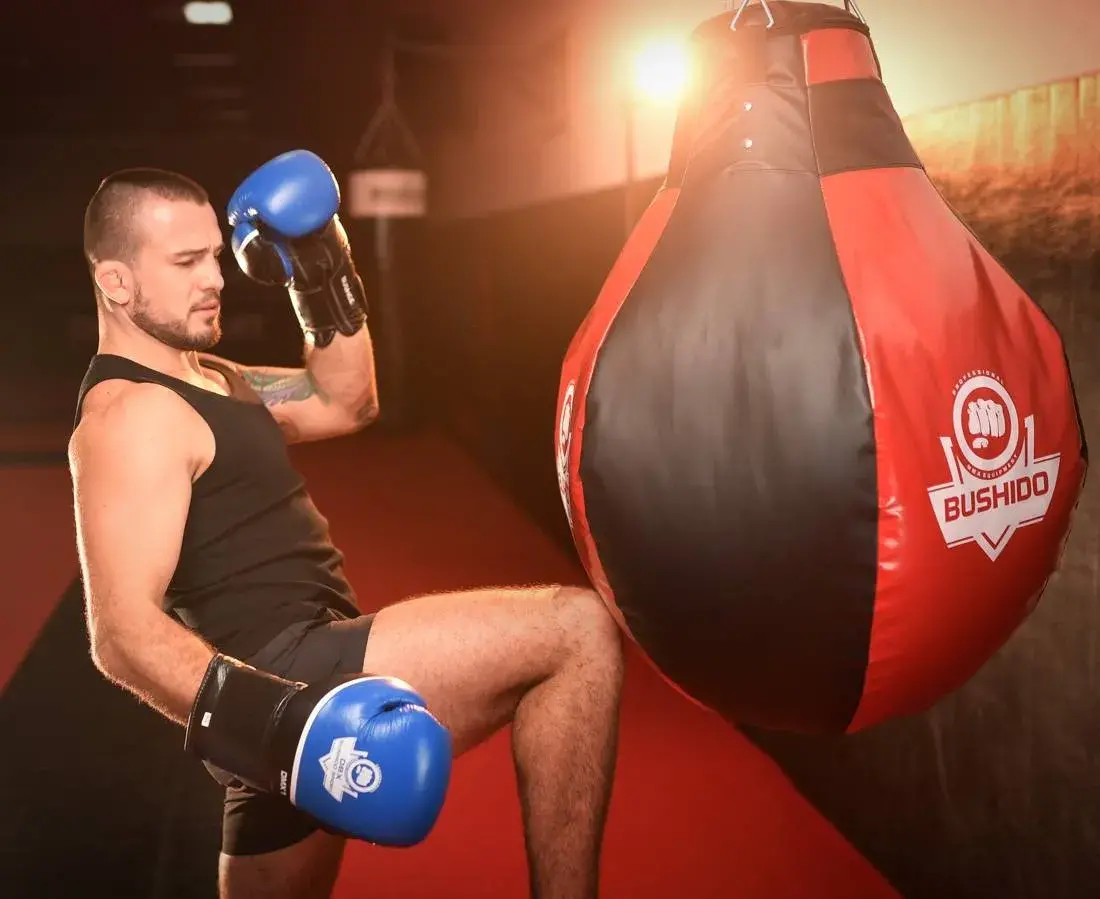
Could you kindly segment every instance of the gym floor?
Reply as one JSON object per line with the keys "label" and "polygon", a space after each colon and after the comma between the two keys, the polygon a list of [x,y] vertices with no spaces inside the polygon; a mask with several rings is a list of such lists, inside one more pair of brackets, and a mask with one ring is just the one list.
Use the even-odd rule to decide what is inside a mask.
{"label": "gym floor", "polygon": [[[620,758],[604,853],[602,894],[609,899],[687,897],[694,899],[897,899],[898,894],[796,791],[774,762],[722,721],[682,699],[632,651],[623,703]],[[520,582],[585,582],[582,570],[535,526],[451,441],[432,433],[399,437],[369,434],[292,450],[347,559],[347,569],[365,609],[373,609],[416,593]],[[524,850],[507,733],[502,733],[457,762],[449,799],[436,830],[422,846],[397,852],[358,844],[350,846],[335,895],[341,899],[366,895],[407,899],[499,899],[527,896]],[[77,573],[70,488],[60,431],[11,432],[1,446],[10,464],[0,468],[0,503],[5,511],[0,552],[7,583],[0,609],[0,687],[18,673]],[[7,831],[17,817],[34,828],[35,807],[19,809],[0,795]],[[85,784],[80,812],[95,827]],[[22,865],[57,865],[56,858],[22,859]],[[110,875],[85,869],[85,878],[105,884]],[[140,820],[137,826],[162,829],[159,820]],[[69,750],[88,736],[73,732]],[[113,800],[105,785],[101,799],[108,809]],[[157,805],[142,814],[156,818]]]}

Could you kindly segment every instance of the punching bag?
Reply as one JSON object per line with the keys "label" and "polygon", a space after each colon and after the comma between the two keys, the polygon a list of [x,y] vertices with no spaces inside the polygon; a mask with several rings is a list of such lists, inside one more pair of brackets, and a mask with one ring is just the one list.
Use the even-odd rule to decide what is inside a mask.
{"label": "punching bag", "polygon": [[868,29],[861,19],[833,5],[771,1],[706,20],[691,36],[696,79],[676,121],[667,180],[639,221],[569,348],[562,367],[555,444],[562,499],[580,559],[611,612],[653,665],[682,693],[734,723],[805,733],[848,733],[928,707],[966,681],[1002,646],[1035,606],[1060,558],[1086,473],[1087,451],[1061,337],[1044,314],[949,208],[923,169],[887,94]]}

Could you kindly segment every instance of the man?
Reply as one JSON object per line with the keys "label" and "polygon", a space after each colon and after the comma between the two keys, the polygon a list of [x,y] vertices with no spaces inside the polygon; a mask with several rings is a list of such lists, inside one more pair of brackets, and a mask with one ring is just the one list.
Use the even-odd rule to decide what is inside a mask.
{"label": "man", "polygon": [[287,370],[239,365],[206,353],[220,340],[222,229],[202,187],[180,174],[148,169],[120,171],[104,180],[87,206],[83,239],[98,304],[99,342],[81,391],[69,457],[92,657],[101,673],[186,729],[185,743],[227,787],[218,885],[223,899],[329,897],[348,835],[387,845],[412,845],[429,832],[445,793],[450,761],[510,722],[533,896],[557,899],[596,896],[601,843],[614,769],[622,662],[619,631],[592,590],[569,587],[502,588],[413,598],[362,616],[326,527],[289,460],[286,443],[352,433],[375,419],[379,409],[363,291],[337,214],[339,196],[333,176],[317,157],[297,150],[266,163],[241,185],[230,204],[234,255],[249,277],[286,287],[305,336],[305,367]]}

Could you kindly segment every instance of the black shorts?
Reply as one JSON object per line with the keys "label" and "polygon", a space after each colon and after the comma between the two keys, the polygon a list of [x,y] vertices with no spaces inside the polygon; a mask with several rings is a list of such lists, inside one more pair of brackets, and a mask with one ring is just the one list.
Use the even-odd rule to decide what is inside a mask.
{"label": "black shorts", "polygon": [[[373,615],[364,615],[352,619],[308,621],[293,625],[246,661],[258,669],[289,679],[310,683],[336,675],[361,671]],[[284,797],[232,784],[226,790],[223,815],[222,852],[228,855],[245,856],[272,852],[299,842],[323,827],[318,821],[293,807]]]}

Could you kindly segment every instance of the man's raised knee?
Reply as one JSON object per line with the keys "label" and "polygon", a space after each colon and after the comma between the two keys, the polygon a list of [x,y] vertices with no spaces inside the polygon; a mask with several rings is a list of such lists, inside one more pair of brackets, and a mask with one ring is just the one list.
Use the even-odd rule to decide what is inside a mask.
{"label": "man's raised knee", "polygon": [[555,604],[571,645],[578,651],[589,657],[611,661],[618,661],[622,651],[622,632],[598,593],[594,589],[572,586],[556,587]]}

